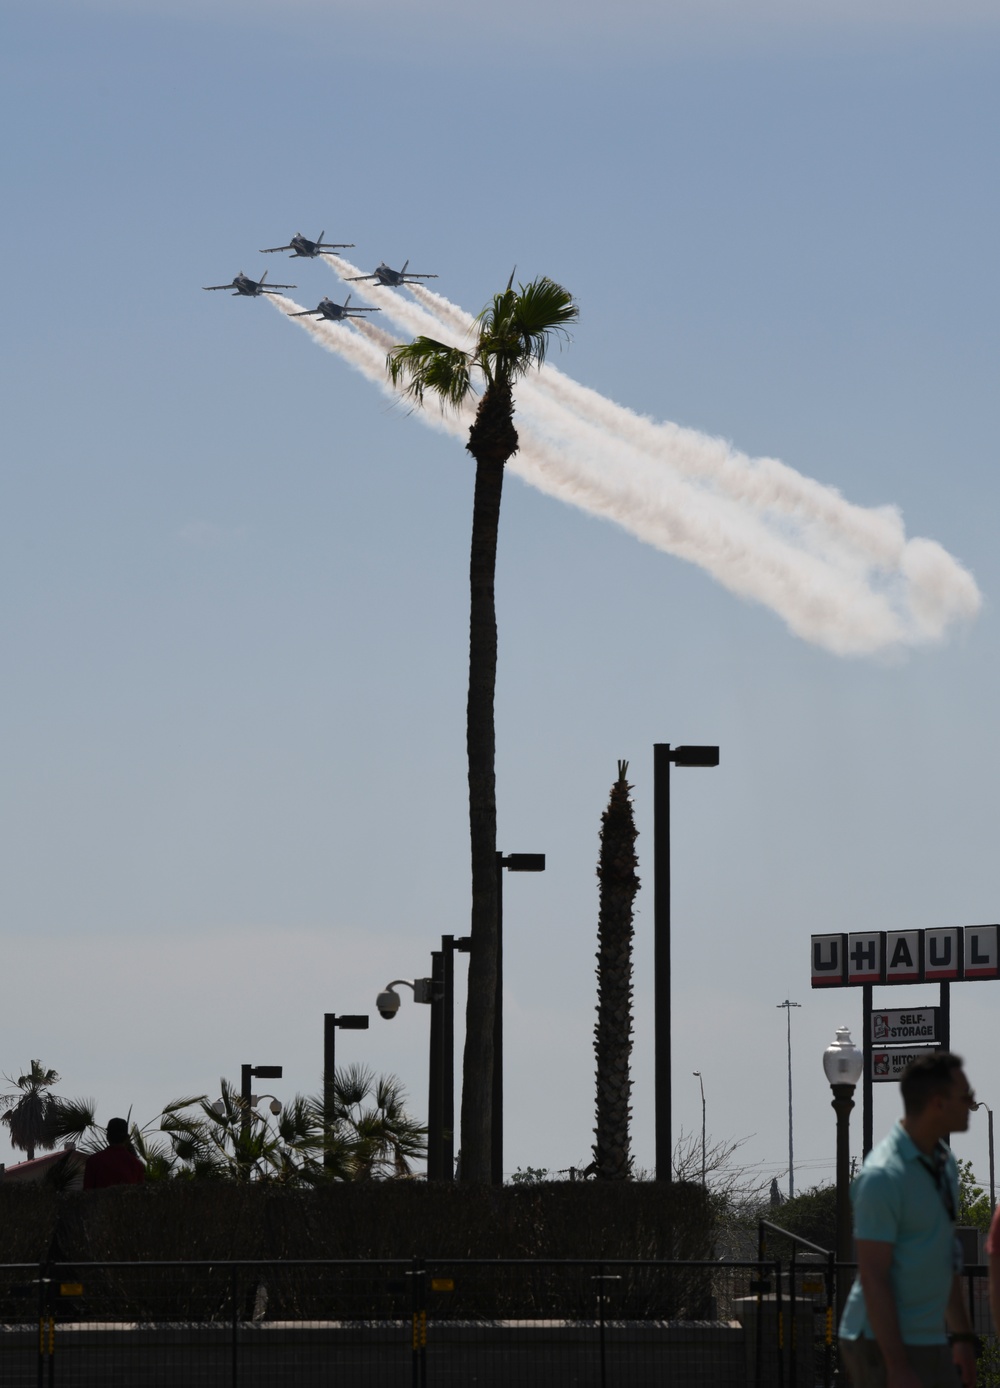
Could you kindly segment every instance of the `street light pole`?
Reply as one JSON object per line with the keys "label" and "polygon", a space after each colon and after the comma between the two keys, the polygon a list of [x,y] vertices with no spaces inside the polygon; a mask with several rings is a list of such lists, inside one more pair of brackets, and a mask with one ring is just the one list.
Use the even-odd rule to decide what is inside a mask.
{"label": "street light pole", "polygon": [[441,1179],[451,1183],[455,1178],[455,1098],[454,1067],[454,953],[468,953],[471,947],[471,937],[456,937],[443,934],[441,951],[443,968],[443,994],[441,1002],[442,1024],[442,1051],[441,1072],[442,1094],[442,1160]]}
{"label": "street light pole", "polygon": [[254,1066],[249,1064],[242,1064],[241,1069],[241,1128],[245,1129],[249,1127],[251,1122],[251,1112],[252,1078],[278,1079],[282,1078],[283,1066],[267,1065]]}
{"label": "street light pole", "polygon": [[[242,1064],[241,1069],[241,1092],[240,1137],[246,1139],[252,1120],[252,1078],[281,1079],[283,1072],[283,1066]],[[250,1168],[246,1162],[241,1143],[237,1153],[237,1172],[240,1179],[250,1180]]]}
{"label": "street light pole", "polygon": [[497,936],[495,1009],[494,1014],[491,1136],[491,1184],[503,1185],[503,870],[518,872],[540,872],[545,870],[545,854],[505,854],[498,851],[496,855],[497,889]]}
{"label": "street light pole", "polygon": [[671,878],[670,855],[670,765],[715,767],[719,764],[719,748],[715,746],[680,746],[671,750],[670,744],[654,744],[654,1078],[655,1100],[655,1179],[667,1182],[671,1180],[672,1143],[671,1040]]}
{"label": "street light pole", "polygon": [[836,1039],[824,1052],[823,1061],[824,1070],[833,1092],[832,1106],[836,1114],[836,1166],[837,1290],[838,1321],[847,1295],[847,1282],[842,1267],[851,1261],[852,1230],[849,1197],[850,1172],[849,1119],[854,1105],[853,1094],[864,1065],[862,1054],[852,1042],[849,1028],[840,1026],[837,1030]]}
{"label": "street light pole", "polygon": [[692,1072],[694,1076],[699,1078],[701,1092],[702,1114],[701,1166],[701,1177],[703,1188],[706,1184],[706,1102],[702,1075],[700,1071]]}
{"label": "street light pole", "polygon": [[790,1022],[790,1012],[792,1008],[800,1008],[800,1004],[791,1001],[787,999],[776,1007],[785,1009],[788,1023],[787,1030],[788,1078],[788,1137],[789,1159],[789,1199],[794,1198],[793,1124],[792,1089],[792,1060]]}
{"label": "street light pole", "polygon": [[369,1019],[368,1015],[339,1015],[325,1012],[324,1017],[323,1107],[324,1138],[326,1143],[323,1160],[325,1168],[332,1169],[335,1165],[335,1155],[329,1148],[330,1137],[335,1126],[336,1116],[335,1071],[335,1047],[336,1029],[369,1029]]}
{"label": "street light pole", "polygon": [[990,1196],[990,1207],[991,1213],[996,1209],[995,1186],[994,1145],[994,1124],[992,1107],[981,1101],[974,1106],[977,1110],[985,1108],[988,1116],[988,1142],[989,1164]]}

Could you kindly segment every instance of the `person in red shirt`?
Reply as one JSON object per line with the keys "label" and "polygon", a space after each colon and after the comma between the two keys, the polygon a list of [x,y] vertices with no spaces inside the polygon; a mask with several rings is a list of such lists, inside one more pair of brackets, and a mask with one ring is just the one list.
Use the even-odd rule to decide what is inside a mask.
{"label": "person in red shirt", "polygon": [[127,1121],[121,1118],[111,1118],[106,1129],[108,1147],[88,1157],[84,1169],[84,1189],[98,1189],[117,1185],[143,1183],[145,1179],[145,1167],[133,1152],[129,1143]]}

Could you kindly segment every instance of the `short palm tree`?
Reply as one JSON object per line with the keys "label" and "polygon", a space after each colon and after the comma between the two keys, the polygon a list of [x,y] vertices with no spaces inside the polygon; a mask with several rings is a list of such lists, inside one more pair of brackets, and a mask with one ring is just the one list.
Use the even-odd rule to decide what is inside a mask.
{"label": "short palm tree", "polygon": [[56,1130],[61,1101],[51,1093],[51,1088],[60,1081],[60,1075],[53,1069],[44,1067],[38,1059],[32,1059],[28,1071],[15,1079],[11,1076],[4,1076],[16,1089],[0,1097],[0,1121],[8,1127],[11,1145],[27,1154],[27,1160],[33,1160],[38,1149],[47,1150],[54,1148],[61,1134]]}
{"label": "short palm tree", "polygon": [[295,1186],[310,1186],[329,1180],[361,1180],[410,1174],[410,1162],[425,1152],[427,1131],[405,1113],[405,1093],[395,1076],[377,1076],[362,1065],[335,1072],[333,1125],[327,1125],[322,1096],[311,1098],[297,1096],[269,1118],[253,1110],[248,1123],[244,1102],[236,1087],[222,1080],[220,1099],[210,1103],[207,1096],[181,1098],[167,1105],[161,1119],[161,1130],[168,1134],[181,1177],[206,1179],[266,1181]]}
{"label": "short palm tree", "polygon": [[334,1129],[332,1137],[338,1173],[346,1179],[360,1180],[411,1175],[411,1162],[425,1154],[427,1130],[405,1112],[406,1094],[396,1076],[377,1076],[364,1065],[354,1065],[336,1073],[334,1084]]}
{"label": "short palm tree", "polygon": [[461,1119],[461,1176],[464,1181],[488,1183],[491,1175],[491,1125],[494,1015],[497,986],[497,900],[494,700],[497,658],[495,575],[499,517],[505,464],[518,449],[513,388],[517,381],[544,360],[550,341],[579,316],[571,293],[545,276],[513,289],[513,275],[507,286],[478,317],[475,337],[468,351],[423,336],[390,351],[387,362],[390,379],[420,405],[429,390],[446,406],[461,407],[478,381],[484,386],[466,447],[476,462],[470,568],[470,647],[467,734],[472,883],[471,940]]}
{"label": "short palm tree", "polygon": [[637,834],[627,775],[628,763],[620,761],[608,805],[602,818],[601,843],[597,873],[600,883],[598,941],[598,1019],[594,1029],[597,1078],[596,1120],[593,1170],[600,1179],[626,1179],[630,1173],[630,1063],[632,1023],[632,970],[633,902],[639,887],[635,849]]}

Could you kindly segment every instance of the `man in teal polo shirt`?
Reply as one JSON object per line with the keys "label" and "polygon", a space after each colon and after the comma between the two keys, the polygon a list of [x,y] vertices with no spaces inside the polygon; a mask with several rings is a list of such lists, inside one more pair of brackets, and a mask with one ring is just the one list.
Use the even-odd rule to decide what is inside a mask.
{"label": "man in teal polo shirt", "polygon": [[858,1274],[848,1298],[840,1326],[840,1352],[855,1388],[956,1388],[975,1388],[976,1346],[963,1295],[960,1254],[955,1235],[958,1194],[957,1168],[946,1139],[950,1133],[966,1131],[975,1100],[957,1055],[935,1050],[910,1064],[900,1083],[905,1115],[893,1130],[869,1155],[851,1189]]}

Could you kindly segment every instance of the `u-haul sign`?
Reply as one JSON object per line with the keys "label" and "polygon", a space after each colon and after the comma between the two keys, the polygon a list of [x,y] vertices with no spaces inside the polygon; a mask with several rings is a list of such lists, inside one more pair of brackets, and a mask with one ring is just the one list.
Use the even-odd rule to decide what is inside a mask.
{"label": "u-haul sign", "polygon": [[855,932],[811,936],[811,980],[813,988],[872,985],[893,986],[915,983],[1000,979],[1000,926],[993,924],[926,930]]}

